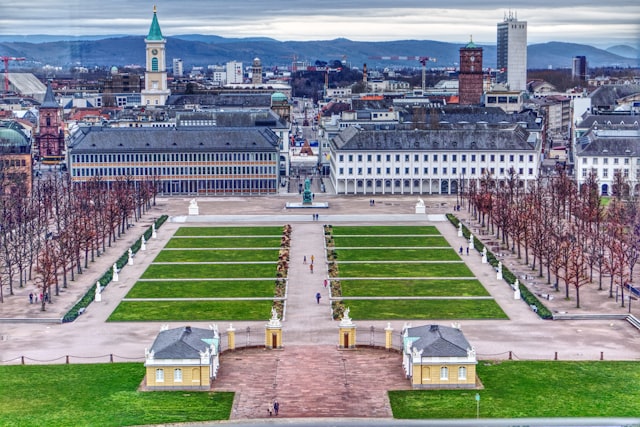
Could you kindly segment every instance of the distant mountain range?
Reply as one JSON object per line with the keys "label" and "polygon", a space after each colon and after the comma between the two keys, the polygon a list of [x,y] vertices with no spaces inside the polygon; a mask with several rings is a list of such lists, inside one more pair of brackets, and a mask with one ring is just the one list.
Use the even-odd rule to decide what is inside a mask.
{"label": "distant mountain range", "polygon": [[[287,41],[283,42],[268,38],[227,38],[216,36],[190,34],[167,38],[167,55],[169,68],[171,58],[181,58],[187,71],[193,66],[220,64],[235,60],[248,64],[256,57],[260,58],[265,68],[289,66],[294,58],[314,64],[316,60],[325,61],[344,60],[352,67],[362,68],[365,62],[369,68],[402,66],[419,68],[419,64],[409,61],[387,61],[370,59],[374,56],[427,56],[437,58],[437,63],[431,65],[435,67],[455,67],[459,60],[459,50],[464,44],[424,40],[408,40],[381,42],[358,42],[342,38],[322,41]],[[27,57],[26,63],[14,63],[12,69],[39,63],[67,67],[77,65],[88,66],[121,66],[134,64],[143,65],[145,60],[144,36],[123,36],[106,38],[102,36],[85,36],[84,37],[35,35],[30,36],[0,36],[0,55]],[[588,45],[560,42],[528,45],[528,65],[529,69],[571,68],[573,56],[586,55],[589,67],[615,66],[620,67],[640,67],[640,56],[637,48],[625,45],[618,45],[604,50]],[[496,67],[496,45],[478,45],[484,49],[483,67]]]}

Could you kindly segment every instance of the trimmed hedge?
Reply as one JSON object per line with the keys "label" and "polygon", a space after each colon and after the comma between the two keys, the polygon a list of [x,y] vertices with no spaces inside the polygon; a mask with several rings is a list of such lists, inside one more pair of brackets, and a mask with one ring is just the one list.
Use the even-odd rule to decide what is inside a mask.
{"label": "trimmed hedge", "polygon": [[[552,313],[524,284],[519,282],[519,287],[521,295],[521,299],[530,306],[536,306],[538,316],[544,319],[552,319]],[[502,268],[502,273],[504,281],[511,286],[515,283],[516,277],[510,270],[503,265]],[[487,260],[490,265],[497,269],[499,261],[491,251],[487,247]],[[460,222],[453,214],[448,213],[446,216],[453,226],[457,229]],[[474,248],[481,254],[485,246],[479,239],[474,238]],[[468,239],[470,235],[470,231],[462,223],[463,236]]]}
{"label": "trimmed hedge", "polygon": [[[81,313],[80,310],[85,309],[94,301],[95,297],[96,286],[94,285],[89,288],[85,294],[64,316],[62,322],[66,323],[74,321]],[[106,272],[102,275],[98,281],[103,288],[111,282],[113,273],[112,268],[108,268]],[[128,262],[128,250],[126,250],[116,262],[117,268],[122,269]],[[165,223],[168,218],[168,215],[163,215],[155,221],[155,228],[158,229]],[[138,239],[131,247],[131,249],[134,254],[139,251],[142,243],[141,239]],[[152,235],[152,227],[150,226],[143,234],[143,235],[148,242]]]}

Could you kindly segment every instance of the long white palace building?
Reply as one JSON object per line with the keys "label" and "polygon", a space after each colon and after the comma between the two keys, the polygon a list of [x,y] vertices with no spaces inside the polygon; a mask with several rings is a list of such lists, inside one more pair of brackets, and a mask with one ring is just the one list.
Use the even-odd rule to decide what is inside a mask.
{"label": "long white palace building", "polygon": [[498,181],[505,179],[512,167],[526,188],[528,182],[537,179],[541,157],[541,140],[538,132],[529,132],[522,124],[454,123],[440,123],[432,128],[419,129],[368,130],[354,126],[343,130],[330,140],[331,180],[337,194],[456,194],[462,184],[466,189],[468,181],[478,179],[486,172]]}

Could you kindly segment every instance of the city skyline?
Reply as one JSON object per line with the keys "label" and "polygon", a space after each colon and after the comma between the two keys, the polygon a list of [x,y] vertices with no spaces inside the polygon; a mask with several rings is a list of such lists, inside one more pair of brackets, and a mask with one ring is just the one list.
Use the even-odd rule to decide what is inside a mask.
{"label": "city skyline", "polygon": [[276,1],[248,0],[238,3],[180,1],[132,2],[124,0],[112,0],[106,8],[104,2],[93,0],[58,2],[46,0],[32,0],[27,7],[18,8],[7,0],[0,0],[3,15],[0,19],[0,35],[59,35],[78,36],[101,35],[143,35],[147,33],[154,5],[157,6],[159,20],[164,36],[191,34],[216,35],[229,38],[268,37],[281,41],[296,40],[329,40],[341,37],[356,41],[433,40],[452,42],[467,42],[472,35],[475,42],[496,44],[496,25],[510,12],[529,25],[528,44],[558,41],[582,43],[605,48],[617,44],[625,44],[640,48],[640,5],[634,0],[615,0],[616,5],[590,0],[566,0],[559,7],[557,2],[542,0],[531,6],[530,2],[518,1],[505,2],[489,0],[479,5],[473,0],[450,0],[447,9],[429,6],[418,0],[399,0],[390,8],[388,2],[373,0],[366,2],[328,0],[324,2],[301,1],[284,4]]}

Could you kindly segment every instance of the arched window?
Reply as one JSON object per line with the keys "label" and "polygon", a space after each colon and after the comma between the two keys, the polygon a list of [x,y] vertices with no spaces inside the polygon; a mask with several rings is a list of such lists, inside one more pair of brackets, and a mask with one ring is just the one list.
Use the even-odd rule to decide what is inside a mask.
{"label": "arched window", "polygon": [[176,368],[175,370],[174,368],[174,382],[182,382],[183,378],[182,374],[182,370],[180,368]]}
{"label": "arched window", "polygon": [[440,370],[440,379],[443,380],[448,380],[448,368],[446,367],[441,367]]}
{"label": "arched window", "polygon": [[458,380],[466,380],[467,378],[467,368],[465,367],[459,367],[458,370]]}
{"label": "arched window", "polygon": [[151,71],[159,71],[159,65],[158,58],[154,57],[153,57],[151,61]]}
{"label": "arched window", "polygon": [[162,369],[156,369],[156,382],[164,382],[164,370]]}

